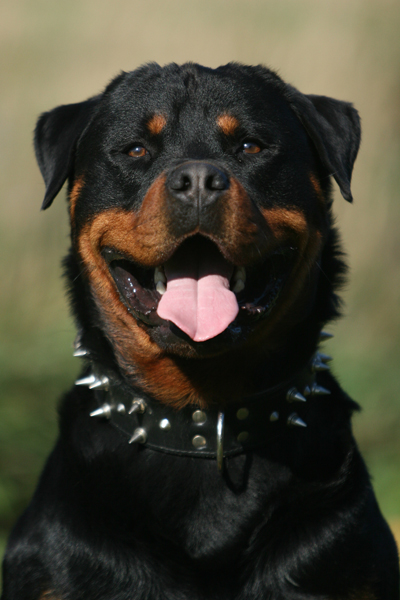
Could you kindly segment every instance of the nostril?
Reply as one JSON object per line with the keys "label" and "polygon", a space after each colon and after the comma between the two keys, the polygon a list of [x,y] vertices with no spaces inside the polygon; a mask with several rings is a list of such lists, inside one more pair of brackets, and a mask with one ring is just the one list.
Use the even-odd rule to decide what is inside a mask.
{"label": "nostril", "polygon": [[229,183],[227,177],[221,172],[216,172],[218,173],[213,173],[207,176],[205,180],[205,189],[213,191],[218,189],[219,191],[227,189],[229,187]]}
{"label": "nostril", "polygon": [[204,199],[200,201],[213,201],[229,188],[230,184],[228,174],[218,168],[214,165],[200,161],[193,161],[176,167],[168,176],[166,185],[173,197],[181,201],[189,200],[193,201],[200,196]]}
{"label": "nostril", "polygon": [[171,189],[178,191],[185,191],[190,189],[192,182],[190,176],[182,172],[178,172],[171,179],[169,184]]}
{"label": "nostril", "polygon": [[182,187],[179,189],[183,190],[187,190],[191,187],[192,183],[192,182],[189,176],[185,175],[183,175],[182,180]]}

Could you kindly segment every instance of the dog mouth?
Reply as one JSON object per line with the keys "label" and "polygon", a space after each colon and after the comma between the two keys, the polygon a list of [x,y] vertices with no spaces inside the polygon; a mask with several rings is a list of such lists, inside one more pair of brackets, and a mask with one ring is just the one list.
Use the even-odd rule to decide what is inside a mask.
{"label": "dog mouth", "polygon": [[154,268],[143,268],[119,251],[106,247],[101,251],[117,287],[121,300],[136,319],[150,326],[171,326],[178,329],[195,342],[203,342],[216,337],[227,330],[235,332],[261,318],[267,317],[276,303],[293,264],[295,248],[286,247],[276,250],[260,263],[246,267],[237,265],[225,258],[215,243],[199,234],[185,240],[165,263]]}

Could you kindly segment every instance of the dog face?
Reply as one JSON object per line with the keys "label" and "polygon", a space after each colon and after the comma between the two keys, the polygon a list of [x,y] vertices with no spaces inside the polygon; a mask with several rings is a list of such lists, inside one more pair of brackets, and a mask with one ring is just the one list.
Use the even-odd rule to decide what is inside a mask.
{"label": "dog face", "polygon": [[357,113],[349,104],[322,97],[306,97],[284,83],[269,69],[231,64],[214,70],[187,63],[181,67],[149,65],[117,77],[101,95],[79,104],[60,107],[40,118],[36,132],[36,152],[47,187],[43,208],[48,206],[69,176],[69,202],[73,248],[98,313],[102,328],[125,368],[163,356],[193,358],[222,355],[243,347],[248,352],[296,325],[310,309],[318,280],[320,255],[329,230],[329,174],[334,176],[347,200],[351,199],[349,184],[360,136]]}

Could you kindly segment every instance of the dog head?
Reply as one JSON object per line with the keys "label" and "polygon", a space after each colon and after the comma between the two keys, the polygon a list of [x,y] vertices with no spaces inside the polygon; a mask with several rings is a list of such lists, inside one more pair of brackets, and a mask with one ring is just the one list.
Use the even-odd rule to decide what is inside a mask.
{"label": "dog head", "polygon": [[[194,359],[221,356],[266,347],[303,320],[310,313],[318,284],[321,256],[330,232],[330,175],[336,180],[344,197],[351,201],[350,178],[360,139],[359,115],[350,104],[320,96],[306,96],[284,83],[276,74],[266,68],[229,64],[214,70],[192,64],[160,66],[152,64],[115,78],[102,94],[81,103],[59,107],[39,117],[35,138],[37,158],[47,187],[43,207],[48,208],[68,177],[73,254],[95,307],[96,324],[107,337],[124,371],[143,372],[151,365],[159,370],[161,358],[170,365]],[[179,395],[188,397],[188,391],[184,385]],[[144,380],[151,381],[148,370]]]}

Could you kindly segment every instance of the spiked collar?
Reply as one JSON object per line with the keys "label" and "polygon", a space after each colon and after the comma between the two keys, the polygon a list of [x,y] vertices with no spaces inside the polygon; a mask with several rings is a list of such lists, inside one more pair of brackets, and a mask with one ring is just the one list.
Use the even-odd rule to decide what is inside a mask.
{"label": "spiked collar", "polygon": [[[106,419],[125,436],[129,444],[140,444],[153,450],[176,455],[217,459],[218,470],[222,470],[224,457],[235,456],[262,446],[283,428],[306,428],[307,424],[300,415],[303,413],[308,397],[330,394],[329,390],[317,384],[316,379],[318,372],[329,370],[328,363],[332,358],[317,351],[306,367],[284,382],[255,394],[242,398],[240,402],[228,405],[224,410],[215,408],[203,409],[190,405],[178,411],[159,402],[150,396],[134,389],[125,387],[117,380],[101,371],[96,363],[91,362],[91,374],[76,381],[76,385],[85,386],[94,391],[98,408],[89,413],[92,418]],[[90,354],[76,338],[74,356],[90,358]],[[320,339],[326,339],[332,335],[322,331]]]}

